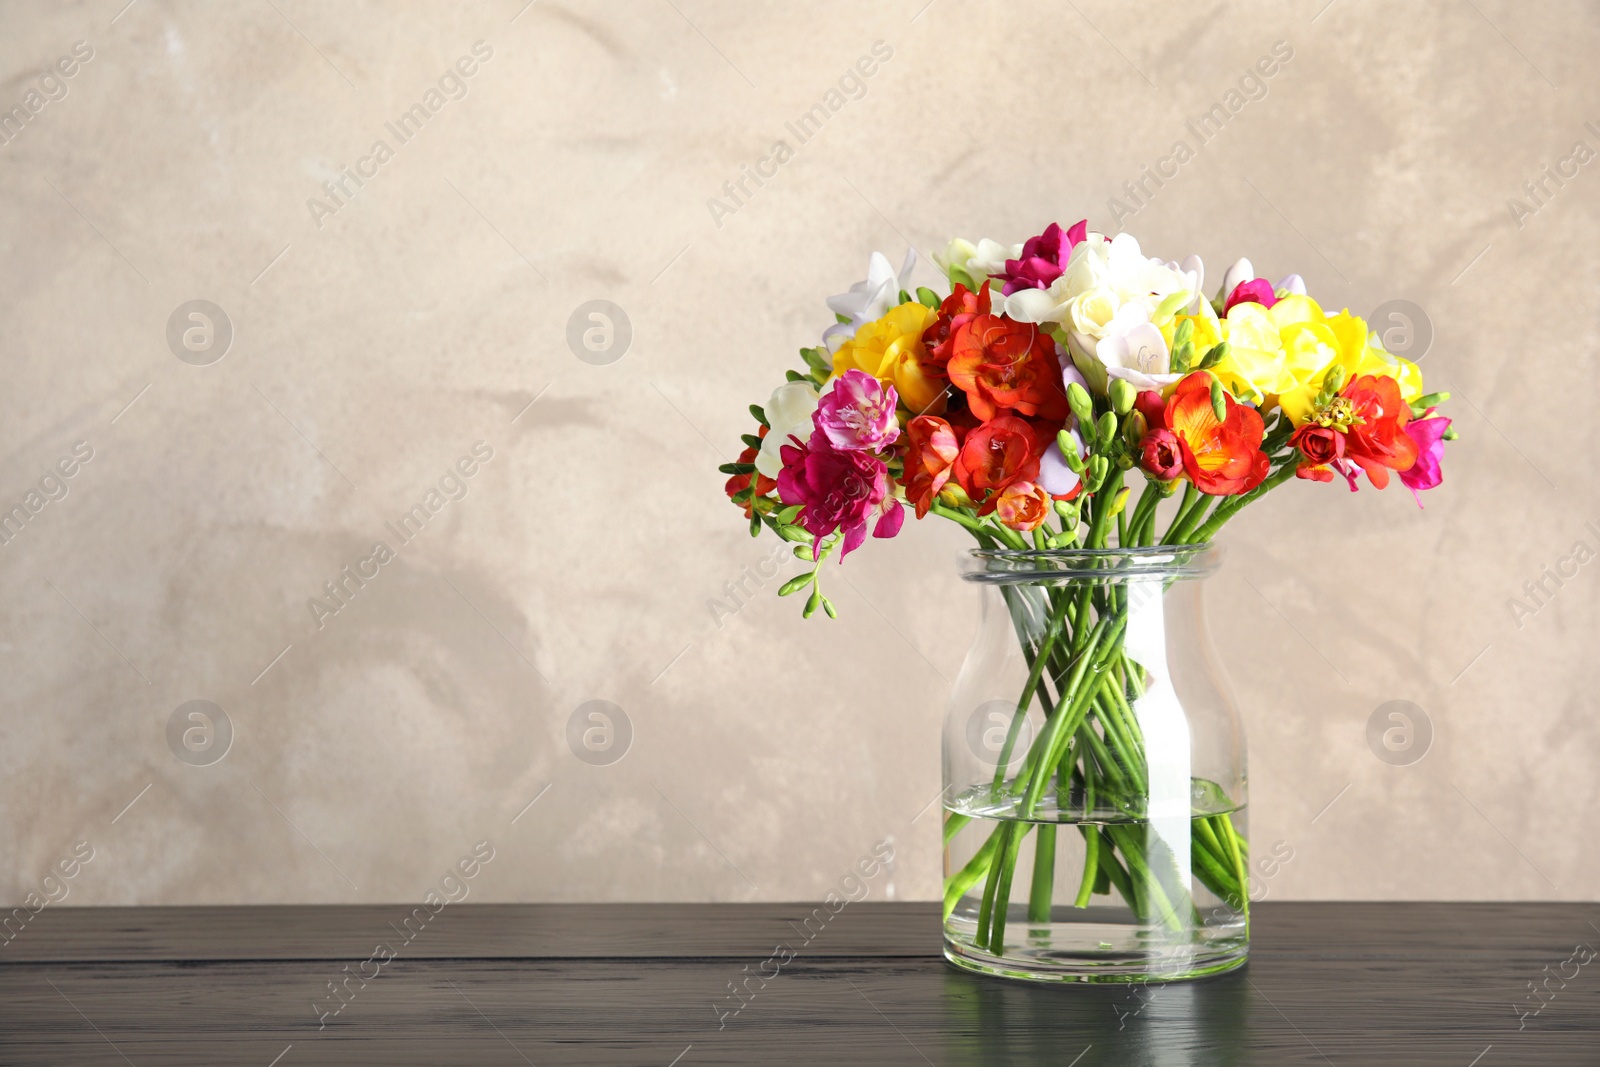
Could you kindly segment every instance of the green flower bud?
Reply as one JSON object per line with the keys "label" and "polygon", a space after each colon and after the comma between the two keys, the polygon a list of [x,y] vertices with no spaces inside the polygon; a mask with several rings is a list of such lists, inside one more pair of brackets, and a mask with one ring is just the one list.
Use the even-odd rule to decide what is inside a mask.
{"label": "green flower bud", "polygon": [[1175,330],[1173,341],[1174,347],[1180,347],[1190,342],[1194,331],[1193,319],[1185,318]]}
{"label": "green flower bud", "polygon": [[1069,431],[1063,429],[1058,433],[1057,442],[1058,448],[1061,453],[1068,468],[1076,474],[1082,475],[1084,468],[1083,461],[1078,451],[1078,445]]}
{"label": "green flower bud", "polygon": [[837,619],[837,610],[829,598],[824,596],[821,601],[822,607],[828,618]]}
{"label": "green flower bud", "polygon": [[813,581],[814,572],[808,572],[790,579],[781,586],[778,595],[781,597],[790,595]]}
{"label": "green flower bud", "polygon": [[1092,401],[1087,391],[1079,383],[1074,382],[1069,384],[1067,394],[1070,408],[1081,424],[1086,425],[1090,424],[1094,419]]}
{"label": "green flower bud", "polygon": [[1220,342],[1209,350],[1196,369],[1209,370],[1226,357],[1229,347],[1227,342]]}
{"label": "green flower bud", "polygon": [[1122,512],[1131,494],[1131,487],[1124,486],[1117,493],[1112,502],[1107,514],[1107,519],[1114,519]]}
{"label": "green flower bud", "polygon": [[[1171,360],[1171,369],[1173,373],[1186,373],[1193,358],[1194,352],[1194,346],[1191,340],[1186,340],[1180,344],[1176,345]],[[1187,319],[1184,325],[1190,325]]]}
{"label": "green flower bud", "polygon": [[1117,415],[1126,415],[1133,407],[1137,392],[1128,382],[1122,379],[1113,379],[1110,383],[1108,393],[1114,410]]}
{"label": "green flower bud", "polygon": [[803,610],[803,618],[810,618],[822,605],[822,596],[819,589],[814,589]]}
{"label": "green flower bud", "polygon": [[1224,387],[1219,379],[1213,378],[1211,383],[1210,396],[1213,412],[1219,422],[1226,421],[1227,411],[1225,398],[1226,394]]}
{"label": "green flower bud", "polygon": [[916,292],[918,302],[931,309],[937,309],[941,302],[937,294],[932,290],[925,287],[919,287]]}
{"label": "green flower bud", "polygon": [[1061,520],[1064,528],[1068,530],[1075,530],[1079,520],[1079,510],[1076,502],[1058,500],[1053,503],[1054,509]]}
{"label": "green flower bud", "polygon": [[1104,412],[1100,417],[1096,427],[1097,437],[1102,447],[1108,445],[1115,435],[1117,430],[1118,422],[1116,415],[1111,412]]}
{"label": "green flower bud", "polygon": [[1339,392],[1346,380],[1346,370],[1342,364],[1334,363],[1325,373],[1322,380],[1322,390],[1332,396]]}

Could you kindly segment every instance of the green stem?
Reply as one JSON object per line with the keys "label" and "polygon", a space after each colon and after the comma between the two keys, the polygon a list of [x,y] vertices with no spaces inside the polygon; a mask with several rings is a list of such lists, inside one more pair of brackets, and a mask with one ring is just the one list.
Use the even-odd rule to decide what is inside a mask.
{"label": "green stem", "polygon": [[1057,835],[1058,826],[1052,825],[1040,825],[1035,835],[1035,852],[1028,912],[1029,922],[1047,923],[1051,919]]}

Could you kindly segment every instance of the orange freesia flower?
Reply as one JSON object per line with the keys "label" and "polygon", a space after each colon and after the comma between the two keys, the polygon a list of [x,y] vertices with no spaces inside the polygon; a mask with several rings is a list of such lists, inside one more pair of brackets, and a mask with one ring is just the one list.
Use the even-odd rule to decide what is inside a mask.
{"label": "orange freesia flower", "polygon": [[1040,462],[1037,441],[1033,429],[1025,420],[1009,415],[1002,415],[969,430],[953,466],[954,477],[971,500],[982,502],[979,514],[988,514],[995,509],[997,498],[993,494],[1016,482],[1033,482],[1038,476]]}
{"label": "orange freesia flower", "polygon": [[1260,448],[1265,428],[1258,412],[1237,402],[1224,390],[1226,418],[1218,422],[1211,404],[1211,376],[1204,371],[1190,374],[1178,382],[1163,411],[1164,424],[1177,438],[1185,473],[1199,490],[1210,495],[1232,495],[1249,491],[1261,483],[1269,472],[1270,460]]}
{"label": "orange freesia flower", "polygon": [[1341,397],[1349,402],[1350,413],[1356,418],[1345,432],[1345,456],[1364,470],[1375,487],[1381,489],[1387,485],[1389,469],[1399,472],[1408,471],[1417,462],[1418,444],[1404,429],[1411,415],[1409,406],[1402,401],[1400,389],[1393,377],[1364,375],[1357,378],[1342,391]]}
{"label": "orange freesia flower", "polygon": [[1054,341],[1034,323],[1026,323],[992,315],[975,315],[955,331],[951,343],[952,353],[946,368],[950,381],[966,394],[969,407],[978,418],[988,422],[1004,411],[1051,421],[1064,421],[1069,410]]}
{"label": "orange freesia flower", "polygon": [[960,451],[954,430],[944,419],[932,416],[919,416],[908,423],[904,483],[908,500],[914,505],[917,519],[925,517],[935,499],[951,476],[952,467]]}
{"label": "orange freesia flower", "polygon": [[943,301],[938,309],[936,321],[924,332],[923,339],[927,352],[925,367],[931,372],[943,373],[954,351],[954,335],[968,322],[978,316],[988,316],[991,312],[991,298],[987,280],[976,294],[962,284],[957,282],[950,296]]}
{"label": "orange freesia flower", "polygon": [[1007,486],[995,499],[995,513],[1002,523],[1014,530],[1030,532],[1044,523],[1050,512],[1050,496],[1043,488],[1028,481],[1017,481]]}

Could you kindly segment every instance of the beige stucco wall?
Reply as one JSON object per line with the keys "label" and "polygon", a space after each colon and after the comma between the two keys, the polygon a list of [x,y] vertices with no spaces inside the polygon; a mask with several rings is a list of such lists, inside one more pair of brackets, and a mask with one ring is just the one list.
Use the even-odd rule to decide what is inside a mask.
{"label": "beige stucco wall", "polygon": [[[1294,850],[1268,887],[1277,898],[1590,898],[1600,886],[1595,642],[1600,565],[1583,564],[1538,612],[1515,620],[1507,602],[1581,540],[1600,550],[1592,395],[1600,328],[1600,164],[1583,166],[1541,206],[1521,189],[1584,143],[1600,150],[1599,16],[1592,4],[1332,2],[1175,5],[667,0],[406,5],[95,3],[0,6],[0,106],[23,105],[42,68],[84,41],[94,53],[0,153],[0,500],[12,507],[82,441],[93,455],[0,551],[0,900],[19,902],[82,840],[95,851],[67,885],[71,903],[413,900],[485,838],[496,856],[471,884],[477,900],[739,900],[819,897],[880,839],[894,837],[893,891],[904,899],[937,893],[938,728],[944,696],[976,621],[976,598],[954,575],[960,532],[928,521],[862,551],[830,579],[842,618],[804,623],[771,583],[735,614],[708,606],[774,551],[745,534],[716,474],[758,402],[829,319],[820,300],[860,277],[869,251],[931,250],[952,234],[1020,240],[1053,219],[1115,229],[1112,198],[1146,166],[1178,172],[1123,224],[1164,256],[1199,252],[1216,273],[1242,253],[1273,277],[1297,270],[1332,307],[1411,300],[1431,319],[1430,385],[1456,390],[1460,440],[1424,513],[1404,494],[1291,484],[1226,531],[1231,563],[1211,584],[1210,614],[1249,723],[1255,840]],[[1397,698],[1424,708],[1435,738],[1419,763],[1389,766],[1366,743],[1373,709]],[[634,737],[619,763],[582,763],[566,740],[573,709],[596,698],[624,708]],[[168,348],[168,317],[196,298],[219,305],[235,335],[220,361],[192,366]],[[177,707],[211,700],[232,722],[232,747],[208,767],[180,762],[166,732]],[[625,309],[633,340],[609,366],[579,360],[565,339],[575,308],[600,298]],[[1183,164],[1160,162],[1278,41],[1293,55]],[[806,144],[785,130],[880,41],[893,53]],[[306,603],[383,540],[394,555],[338,614],[316,621]],[[386,130],[482,40],[472,75],[405,144]],[[314,217],[307,200],[381,138],[393,151],[352,199]],[[408,544],[386,529],[466,458],[474,475]],[[730,214],[707,204],[782,137],[794,156]]]}

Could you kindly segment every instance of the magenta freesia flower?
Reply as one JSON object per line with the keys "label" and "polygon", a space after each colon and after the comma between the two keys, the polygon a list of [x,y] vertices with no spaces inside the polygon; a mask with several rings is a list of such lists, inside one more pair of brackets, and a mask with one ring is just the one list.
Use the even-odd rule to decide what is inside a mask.
{"label": "magenta freesia flower", "polygon": [[1444,449],[1443,435],[1450,427],[1451,419],[1444,417],[1429,417],[1407,423],[1404,429],[1417,445],[1417,458],[1412,467],[1398,473],[1399,478],[1412,492],[1421,508],[1420,491],[1435,488],[1442,482],[1441,461]]}
{"label": "magenta freesia flower", "polygon": [[830,390],[822,396],[813,416],[814,428],[825,437],[834,449],[844,451],[879,451],[892,444],[898,437],[900,432],[896,415],[897,397],[895,388],[858,369],[850,369],[835,379]]}
{"label": "magenta freesia flower", "polygon": [[885,463],[868,451],[836,449],[820,428],[807,442],[782,447],[783,468],[778,477],[778,492],[784,505],[803,505],[797,522],[814,536],[813,551],[820,552],[822,538],[842,529],[841,559],[863,543],[871,522],[875,538],[895,537],[903,524],[904,510],[893,492]]}
{"label": "magenta freesia flower", "polygon": [[1087,220],[1081,220],[1066,231],[1062,231],[1057,223],[1051,223],[1041,234],[1029,239],[1024,243],[1019,259],[1005,261],[1003,294],[1009,295],[1021,289],[1046,289],[1062,274],[1073,247],[1085,240],[1087,233]]}
{"label": "magenta freesia flower", "polygon": [[1272,284],[1262,277],[1240,282],[1225,301],[1224,314],[1237,304],[1248,302],[1260,303],[1264,308],[1270,308],[1278,301]]}

